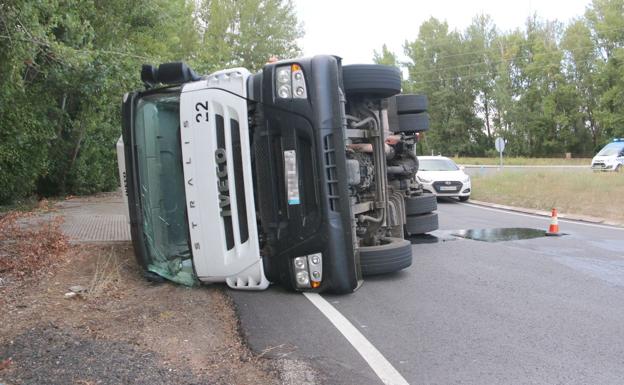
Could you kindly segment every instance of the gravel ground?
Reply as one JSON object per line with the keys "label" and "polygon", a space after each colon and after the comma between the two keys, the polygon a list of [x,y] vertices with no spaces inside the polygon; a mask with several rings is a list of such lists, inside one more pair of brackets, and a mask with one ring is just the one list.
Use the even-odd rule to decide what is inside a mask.
{"label": "gravel ground", "polygon": [[96,384],[107,385],[126,384],[131,385],[190,384],[215,384],[207,375],[194,375],[190,368],[168,367],[162,363],[164,358],[158,354],[140,349],[126,342],[87,339],[51,325],[42,325],[15,337],[9,344],[0,347],[0,357],[12,357],[12,364],[0,374],[0,380],[6,385],[18,384],[31,385],[49,384],[54,385],[80,384],[85,385]]}

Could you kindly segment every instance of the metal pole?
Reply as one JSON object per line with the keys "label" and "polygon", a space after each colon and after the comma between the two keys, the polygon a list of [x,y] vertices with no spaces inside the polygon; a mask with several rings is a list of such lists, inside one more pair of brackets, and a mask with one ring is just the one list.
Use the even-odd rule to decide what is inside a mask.
{"label": "metal pole", "polygon": [[503,152],[501,151],[499,151],[500,157],[500,170],[504,169],[503,168]]}

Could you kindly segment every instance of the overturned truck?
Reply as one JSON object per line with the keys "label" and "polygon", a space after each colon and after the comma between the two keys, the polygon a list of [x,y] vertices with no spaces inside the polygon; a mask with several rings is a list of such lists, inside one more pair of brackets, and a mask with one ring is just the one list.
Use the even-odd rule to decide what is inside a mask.
{"label": "overturned truck", "polygon": [[415,150],[419,133],[428,129],[427,101],[424,95],[400,95],[401,77],[398,68],[380,65],[341,65],[341,59],[330,55],[268,63],[255,75],[243,68],[228,69],[200,77],[182,63],[166,63],[156,67],[144,64],[140,75],[147,88],[123,95],[123,134],[117,146],[120,173],[125,185],[133,244],[137,258],[149,279],[165,278],[188,286],[201,282],[224,282],[234,289],[265,289],[272,281],[293,290],[344,293],[356,291],[364,276],[394,272],[412,265],[412,245],[403,237],[433,231],[438,227],[435,196],[424,194],[415,177],[419,165]]}

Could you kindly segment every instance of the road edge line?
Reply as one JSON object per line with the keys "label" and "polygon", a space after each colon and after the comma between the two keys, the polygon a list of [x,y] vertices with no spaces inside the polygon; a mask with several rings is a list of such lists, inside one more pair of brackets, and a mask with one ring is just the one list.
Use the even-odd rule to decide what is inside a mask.
{"label": "road edge line", "polygon": [[303,295],[326,317],[357,351],[376,374],[384,384],[391,385],[410,385],[405,379],[381,353],[351,322],[326,300],[317,293],[304,292]]}
{"label": "road edge line", "polygon": [[[521,210],[512,207],[508,208],[494,207],[482,204],[476,203],[471,203],[455,202],[458,204],[482,209],[487,210],[506,213],[514,215],[536,218],[550,219],[549,215],[543,215],[539,213],[521,211]],[[574,224],[593,227],[603,228],[613,230],[624,230],[624,227],[616,225],[604,224],[593,223],[580,220],[562,218],[560,217],[559,222]]]}

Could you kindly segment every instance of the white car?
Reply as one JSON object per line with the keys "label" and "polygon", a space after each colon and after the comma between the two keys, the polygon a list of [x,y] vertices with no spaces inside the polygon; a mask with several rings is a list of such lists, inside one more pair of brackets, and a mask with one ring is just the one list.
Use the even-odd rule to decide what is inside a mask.
{"label": "white car", "polygon": [[457,197],[461,201],[468,201],[471,191],[471,183],[470,176],[465,173],[454,161],[448,158],[440,156],[419,156],[419,169],[417,173],[417,179],[422,185],[425,191],[440,197]]}
{"label": "white car", "polygon": [[596,156],[592,159],[591,168],[595,171],[612,171],[619,172],[624,171],[624,138],[616,138],[600,150]]}

